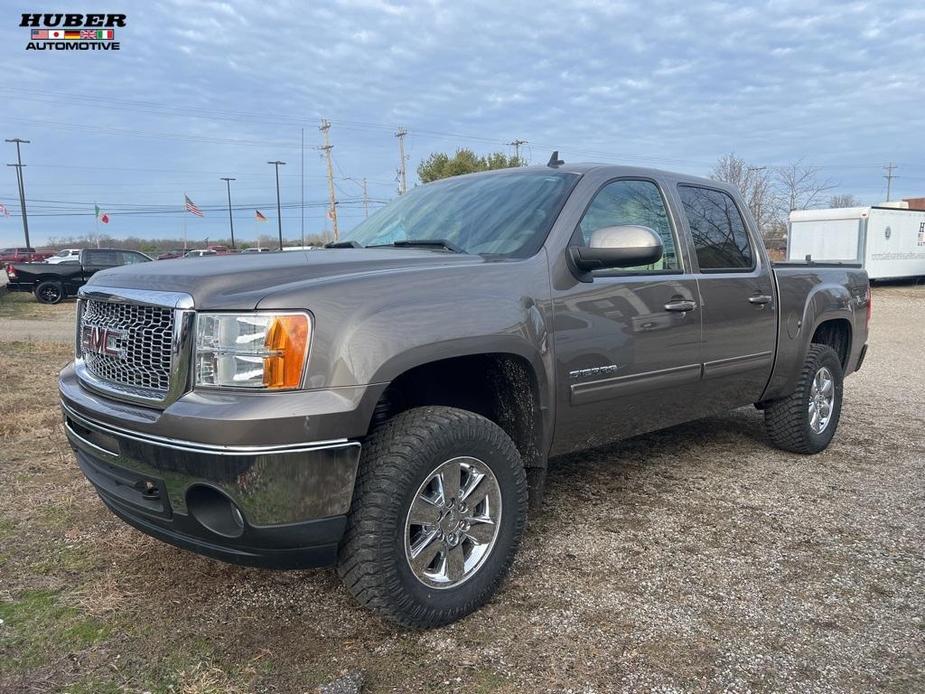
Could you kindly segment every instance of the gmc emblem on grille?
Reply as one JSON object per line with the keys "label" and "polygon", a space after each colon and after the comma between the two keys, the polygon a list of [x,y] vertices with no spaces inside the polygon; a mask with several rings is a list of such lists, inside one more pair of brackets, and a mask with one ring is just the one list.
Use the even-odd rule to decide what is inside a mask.
{"label": "gmc emblem on grille", "polygon": [[127,333],[123,330],[92,325],[83,325],[81,332],[81,349],[85,352],[121,359],[125,358],[126,348],[123,341]]}

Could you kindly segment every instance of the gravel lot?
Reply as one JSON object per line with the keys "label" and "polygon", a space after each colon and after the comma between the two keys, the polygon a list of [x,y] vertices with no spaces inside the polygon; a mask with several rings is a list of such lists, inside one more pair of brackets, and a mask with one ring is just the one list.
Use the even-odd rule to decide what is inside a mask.
{"label": "gravel lot", "polygon": [[0,343],[0,620],[0,691],[308,691],[349,674],[369,691],[750,691],[924,691],[925,676],[925,287],[876,287],[870,353],[862,371],[847,381],[841,426],[832,447],[814,458],[787,454],[768,448],[760,413],[745,409],[553,462],[544,511],[534,516],[511,578],[489,606],[456,625],[428,632],[397,631],[355,606],[330,571],[272,572],[224,566],[153,541],[112,519],[77,472],[63,438],[55,403],[54,374],[69,359],[69,344]]}

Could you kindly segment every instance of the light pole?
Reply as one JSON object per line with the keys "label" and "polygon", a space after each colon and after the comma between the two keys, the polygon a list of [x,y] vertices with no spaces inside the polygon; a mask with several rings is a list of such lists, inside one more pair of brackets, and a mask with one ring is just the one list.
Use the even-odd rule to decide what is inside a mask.
{"label": "light pole", "polygon": [[228,205],[229,217],[231,240],[231,248],[235,250],[234,231],[233,226],[232,207],[230,189],[230,182],[236,180],[235,178],[226,177],[222,177],[219,179],[226,182],[228,194]]}
{"label": "light pole", "polygon": [[277,160],[277,161],[266,162],[275,166],[276,178],[277,206],[277,212],[279,240],[279,250],[282,251],[283,247],[283,239],[281,225],[281,209],[280,200],[279,177],[279,165],[285,165],[285,162]]}
{"label": "light pole", "polygon": [[5,139],[5,142],[16,143],[17,155],[17,164],[7,164],[16,168],[20,197],[21,209],[26,247],[31,247],[29,235],[24,189],[24,179],[22,173],[22,167],[20,149],[20,144],[25,143],[30,143],[30,141],[19,138]]}

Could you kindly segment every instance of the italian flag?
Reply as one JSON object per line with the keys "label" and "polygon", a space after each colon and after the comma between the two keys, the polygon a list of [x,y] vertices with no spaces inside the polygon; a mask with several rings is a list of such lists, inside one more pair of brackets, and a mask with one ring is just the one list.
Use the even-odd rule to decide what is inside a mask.
{"label": "italian flag", "polygon": [[101,223],[108,224],[110,220],[108,213],[102,212],[99,206],[95,204],[95,211],[96,217]]}

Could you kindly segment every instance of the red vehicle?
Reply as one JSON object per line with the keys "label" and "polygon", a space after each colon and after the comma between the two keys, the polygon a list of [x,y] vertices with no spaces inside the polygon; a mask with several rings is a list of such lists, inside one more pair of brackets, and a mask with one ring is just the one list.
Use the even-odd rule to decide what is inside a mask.
{"label": "red vehicle", "polygon": [[37,251],[33,248],[23,247],[8,248],[0,249],[0,264],[35,262],[41,262],[52,256],[54,252]]}

